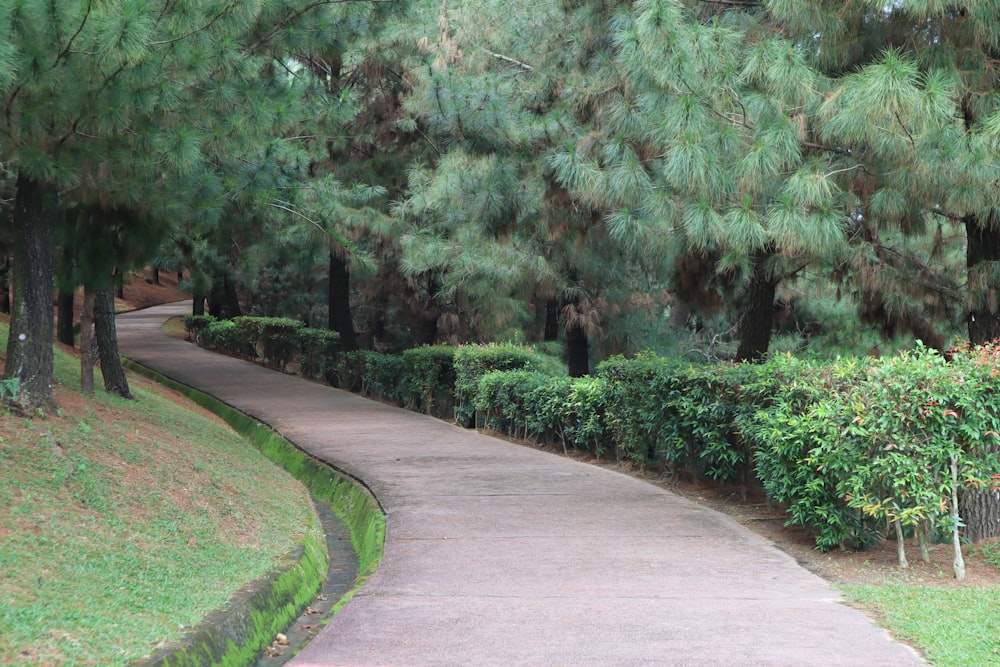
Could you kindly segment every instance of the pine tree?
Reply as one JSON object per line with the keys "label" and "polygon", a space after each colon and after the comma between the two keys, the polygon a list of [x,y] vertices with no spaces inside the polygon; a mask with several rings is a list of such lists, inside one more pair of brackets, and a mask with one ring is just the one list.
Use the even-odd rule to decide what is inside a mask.
{"label": "pine tree", "polygon": [[595,85],[589,75],[612,46],[604,27],[618,2],[548,3],[440,2],[436,22],[421,41],[427,61],[413,72],[416,84],[406,107],[439,148],[440,156],[412,172],[409,196],[398,210],[413,227],[404,238],[405,268],[410,276],[423,276],[460,316],[488,335],[509,326],[553,332],[556,318],[565,330],[571,374],[588,373],[591,339],[606,340],[616,313],[630,310],[627,287],[642,268],[632,264],[608,241],[599,212],[568,197],[567,188],[554,178],[549,155],[558,146],[578,136],[578,116],[586,113],[586,104],[572,93],[581,84]]}
{"label": "pine tree", "polygon": [[[802,132],[802,118],[822,102],[821,83],[798,51],[764,27],[745,20],[736,12],[690,11],[677,2],[650,0],[636,3],[634,12],[618,12],[610,26],[616,50],[591,77],[601,85],[583,88],[588,115],[582,118],[586,132],[551,158],[558,180],[579,200],[602,212],[608,233],[624,250],[654,265],[662,275],[686,265],[703,266],[708,258],[725,282],[741,285],[738,360],[756,360],[765,355],[769,346],[777,285],[812,263],[837,258],[845,246],[844,195],[830,176],[838,170],[838,155],[818,150]],[[691,263],[682,257],[703,258]]]}
{"label": "pine tree", "polygon": [[[887,4],[770,0],[758,6],[738,9],[739,14],[781,31],[827,80],[824,102],[806,117],[805,129],[812,140],[843,156],[835,182],[855,199],[846,209],[861,227],[863,239],[880,265],[890,264],[879,253],[876,231],[889,230],[904,237],[926,235],[943,224],[955,224],[965,232],[966,268],[965,285],[968,337],[975,345],[1000,339],[1000,226],[996,159],[1000,113],[993,64],[1000,45],[1000,15],[994,2],[931,3],[907,0]],[[967,492],[962,505],[968,540],[1000,535],[1000,499],[997,494]],[[882,301],[899,300],[898,288],[878,295]],[[937,298],[959,290],[937,290]]]}
{"label": "pine tree", "polygon": [[[292,53],[308,53],[310,43],[329,40],[335,30],[329,2],[163,2],[69,0],[57,3],[34,0],[0,2],[0,84],[5,112],[0,122],[3,158],[17,172],[13,239],[15,300],[4,377],[20,379],[19,402],[25,411],[52,407],[51,297],[55,232],[60,207],[101,202],[126,207],[144,204],[140,198],[152,190],[160,192],[154,201],[165,202],[170,189],[186,181],[222,176],[257,146],[301,121],[299,99],[307,99],[289,64]],[[176,200],[192,202],[192,195],[174,191]]]}

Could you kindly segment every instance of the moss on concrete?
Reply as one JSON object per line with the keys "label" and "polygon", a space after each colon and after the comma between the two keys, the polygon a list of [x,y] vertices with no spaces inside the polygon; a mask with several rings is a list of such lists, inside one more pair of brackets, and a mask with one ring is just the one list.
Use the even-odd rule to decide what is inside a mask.
{"label": "moss on concrete", "polygon": [[[326,574],[328,555],[319,523],[309,527],[307,536],[298,549],[291,565],[253,584],[236,595],[225,608],[209,616],[199,629],[178,645],[142,664],[176,667],[211,665],[240,666],[250,664],[259,653],[316,595]],[[385,533],[385,516],[376,499],[362,484],[301,450],[266,425],[209,395],[177,382],[139,364],[126,360],[127,366],[183,394],[220,417],[272,461],[281,466],[307,487],[317,501],[330,502],[332,510],[349,528],[352,544],[358,556],[359,568],[355,584],[332,608],[330,616],[349,601],[377,568],[382,556]]]}

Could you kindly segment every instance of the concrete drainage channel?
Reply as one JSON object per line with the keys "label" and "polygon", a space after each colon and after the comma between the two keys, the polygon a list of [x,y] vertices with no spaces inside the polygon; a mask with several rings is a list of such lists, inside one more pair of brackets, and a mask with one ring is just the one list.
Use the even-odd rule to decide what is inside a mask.
{"label": "concrete drainage channel", "polygon": [[326,578],[318,595],[288,627],[266,647],[254,663],[252,667],[278,667],[288,661],[313,638],[333,615],[331,611],[336,603],[352,590],[358,570],[358,558],[352,546],[350,532],[344,522],[335,514],[327,503],[314,503],[324,530],[329,554],[329,563]]}
{"label": "concrete drainage channel", "polygon": [[[307,536],[288,558],[288,564],[236,592],[225,607],[215,612],[182,640],[166,647],[149,659],[136,663],[136,667],[212,666],[217,665],[276,667],[291,659],[366,582],[381,561],[385,532],[385,516],[377,500],[361,482],[304,453],[272,429],[215,398],[174,381],[139,364],[126,360],[129,368],[186,395],[196,403],[219,416],[273,462],[283,467],[310,490],[322,525],[310,526]],[[281,633],[283,641],[275,640]]]}

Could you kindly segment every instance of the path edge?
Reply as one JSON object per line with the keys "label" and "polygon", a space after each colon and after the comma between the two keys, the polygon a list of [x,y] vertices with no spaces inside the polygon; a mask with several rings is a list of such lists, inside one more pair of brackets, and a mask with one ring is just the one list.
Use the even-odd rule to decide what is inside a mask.
{"label": "path edge", "polygon": [[[289,557],[296,561],[241,588],[222,609],[212,613],[192,632],[151,658],[134,663],[135,667],[179,667],[189,665],[248,666],[269,643],[293,621],[319,591],[326,576],[328,553],[317,518],[307,536]],[[353,586],[332,606],[320,623],[324,625],[364,586],[378,567],[383,555],[386,523],[385,513],[377,499],[364,482],[305,452],[268,425],[214,397],[170,378],[126,357],[123,361],[127,368],[182,394],[219,417],[267,458],[287,471],[308,489],[315,502],[329,502],[332,510],[347,527],[359,565]]]}

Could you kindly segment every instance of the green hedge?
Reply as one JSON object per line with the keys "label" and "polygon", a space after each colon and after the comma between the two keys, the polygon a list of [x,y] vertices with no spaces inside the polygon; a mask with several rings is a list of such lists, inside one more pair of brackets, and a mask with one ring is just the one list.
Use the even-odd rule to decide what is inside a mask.
{"label": "green hedge", "polygon": [[299,372],[303,375],[312,378],[323,377],[329,379],[338,367],[340,347],[340,338],[339,333],[331,330],[301,327],[297,331],[298,344],[300,352]]}
{"label": "green hedge", "polygon": [[548,360],[532,349],[510,343],[501,344],[469,345],[456,348],[454,358],[455,380],[455,418],[457,423],[466,427],[473,427],[476,422],[475,398],[480,378],[493,371],[524,370],[536,371],[548,366]]}
{"label": "green hedge", "polygon": [[[955,528],[951,492],[1000,485],[1000,392],[996,391],[1000,352],[990,348],[954,352],[949,359],[923,348],[889,358],[807,361],[780,354],[763,364],[698,364],[644,354],[632,359],[616,356],[599,365],[597,377],[571,379],[553,368],[553,359],[531,348],[508,344],[418,347],[398,356],[368,351],[340,355],[335,365],[339,385],[435,416],[454,419],[463,426],[481,425],[519,437],[587,450],[599,456],[608,450],[639,465],[661,465],[672,471],[686,470],[716,480],[760,485],[772,499],[787,506],[788,520],[811,531],[819,548],[862,547],[883,540],[890,525],[900,534],[929,533],[940,536]],[[242,350],[251,324],[209,322],[200,336],[225,351]]]}
{"label": "green hedge", "polygon": [[[1000,468],[997,451],[1000,443],[1000,396],[996,391],[997,353],[989,349],[956,352],[950,361],[934,351],[920,348],[894,357],[868,361],[846,360],[819,366],[785,359],[771,364],[783,382],[760,383],[749,390],[771,395],[765,407],[741,420],[741,430],[756,450],[758,476],[772,497],[789,505],[789,520],[814,532],[818,547],[862,546],[883,540],[889,524],[899,523],[899,532],[918,533],[928,528],[939,537],[955,528],[951,510],[952,487],[981,488],[998,484]],[[951,468],[954,459],[958,477],[953,482]]]}
{"label": "green hedge", "polygon": [[184,317],[184,328],[188,335],[189,340],[193,339],[199,342],[199,337],[204,330],[211,324],[216,321],[216,318],[210,315],[188,315]]}
{"label": "green hedge", "polygon": [[202,331],[198,339],[199,344],[225,352],[229,354],[243,358],[252,358],[256,356],[247,343],[245,337],[233,320],[220,320],[209,323]]}
{"label": "green hedge", "polygon": [[369,351],[364,354],[364,369],[362,389],[362,393],[369,397],[389,402],[399,406],[404,405],[408,394],[407,385],[405,378],[405,363],[401,355],[396,355]]}
{"label": "green hedge", "polygon": [[291,361],[300,355],[300,338],[299,333],[304,327],[303,323],[289,318],[254,318],[261,320],[261,327],[259,343],[264,362],[283,368]]}
{"label": "green hedge", "polygon": [[[845,360],[822,364],[798,360],[790,357],[778,357],[765,365],[768,371],[746,385],[744,391],[753,408],[740,415],[737,428],[754,452],[756,475],[770,498],[787,505],[788,523],[802,526],[815,536],[817,546],[825,550],[840,546],[862,547],[880,540],[885,525],[847,505],[830,470],[817,466],[812,457],[826,443],[839,443],[845,415],[836,406],[851,387],[863,381],[867,371],[867,360]],[[854,456],[850,450],[844,449],[839,451],[846,466]]]}
{"label": "green hedge", "polygon": [[454,410],[455,380],[455,348],[447,345],[417,347],[404,351],[402,357],[404,364],[404,385],[407,392],[406,406],[411,409],[444,419],[452,419]]}
{"label": "green hedge", "polygon": [[605,419],[608,437],[619,457],[629,459],[639,464],[658,461],[674,469],[689,469],[709,478],[727,481],[746,481],[749,469],[749,456],[742,439],[734,429],[736,413],[747,408],[740,390],[745,367],[725,364],[700,365],[641,354],[637,359],[612,358],[599,365],[599,374],[606,380]]}

